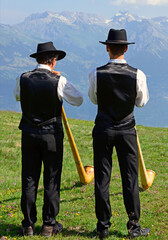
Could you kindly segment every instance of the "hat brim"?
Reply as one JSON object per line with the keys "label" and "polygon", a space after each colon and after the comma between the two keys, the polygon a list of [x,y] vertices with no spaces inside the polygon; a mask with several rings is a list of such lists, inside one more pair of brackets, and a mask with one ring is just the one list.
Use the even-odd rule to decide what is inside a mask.
{"label": "hat brim", "polygon": [[125,45],[135,44],[135,42],[119,41],[104,41],[106,42],[98,41],[101,43],[105,45],[110,44],[122,45],[126,44]]}
{"label": "hat brim", "polygon": [[61,50],[55,50],[57,51],[54,50],[52,51],[42,51],[38,53],[31,54],[30,57],[35,58],[45,53],[55,53],[57,56],[57,61],[62,59],[66,56],[66,52],[65,52]]}

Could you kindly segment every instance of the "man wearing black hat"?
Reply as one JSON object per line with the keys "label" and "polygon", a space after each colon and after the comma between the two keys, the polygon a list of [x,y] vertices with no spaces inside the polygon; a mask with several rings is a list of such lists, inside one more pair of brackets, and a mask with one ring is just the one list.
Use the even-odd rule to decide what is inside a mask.
{"label": "man wearing black hat", "polygon": [[23,235],[27,235],[30,236],[34,234],[34,227],[37,220],[36,201],[38,185],[41,171],[42,160],[43,161],[44,169],[43,179],[44,185],[43,225],[41,232],[41,236],[51,236],[62,231],[62,225],[56,221],[56,217],[59,211],[60,186],[63,155],[63,130],[61,117],[62,105],[62,100],[64,99],[70,104],[78,106],[82,104],[83,100],[82,94],[75,88],[75,86],[57,72],[53,71],[57,61],[63,59],[66,54],[64,51],[58,50],[55,48],[52,42],[38,43],[37,52],[29,56],[35,58],[38,64],[34,70],[22,74],[17,80],[15,91],[16,100],[21,101],[22,117],[19,127],[22,131],[22,186],[21,207],[24,217],[22,224]]}
{"label": "man wearing black hat", "polygon": [[109,55],[110,59],[106,65],[99,67],[91,72],[89,76],[90,85],[88,94],[92,102],[98,105],[98,110],[93,131],[94,166],[95,176],[95,202],[96,216],[98,220],[97,225],[97,233],[100,239],[102,239],[108,236],[108,230],[110,226],[111,210],[109,195],[109,185],[111,176],[113,147],[115,146],[118,158],[122,180],[124,204],[128,215],[129,220],[127,224],[128,233],[132,238],[140,236],[147,236],[150,229],[141,229],[139,222],[140,214],[139,188],[138,185],[138,156],[136,135],[134,113],[133,115],[134,106],[143,107],[149,99],[145,73],[128,65],[124,58],[124,53],[126,53],[129,44],[135,44],[127,42],[127,37],[125,29],[120,30],[110,29],[107,40],[99,43],[106,44],[106,49]]}

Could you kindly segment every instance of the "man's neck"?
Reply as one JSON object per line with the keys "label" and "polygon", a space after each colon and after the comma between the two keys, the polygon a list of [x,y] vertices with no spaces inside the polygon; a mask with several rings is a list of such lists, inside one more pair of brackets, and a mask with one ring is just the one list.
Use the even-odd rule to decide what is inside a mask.
{"label": "man's neck", "polygon": [[110,54],[110,59],[124,59],[124,55],[116,56]]}
{"label": "man's neck", "polygon": [[43,64],[37,64],[36,68],[42,68],[47,69],[51,71],[51,67],[49,65]]}

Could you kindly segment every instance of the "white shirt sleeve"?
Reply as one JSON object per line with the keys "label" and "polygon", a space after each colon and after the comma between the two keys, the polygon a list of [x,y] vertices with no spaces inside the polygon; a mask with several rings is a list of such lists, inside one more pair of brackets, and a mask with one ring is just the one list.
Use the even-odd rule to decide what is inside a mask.
{"label": "white shirt sleeve", "polygon": [[89,79],[90,87],[89,85],[88,95],[93,104],[97,104],[97,72],[95,68],[89,75]]}
{"label": "white shirt sleeve", "polygon": [[149,95],[147,86],[146,77],[144,73],[140,70],[138,68],[137,73],[137,81],[136,88],[137,94],[135,102],[135,105],[138,107],[142,107],[147,103],[149,99]]}
{"label": "white shirt sleeve", "polygon": [[14,90],[14,94],[16,101],[20,101],[20,74],[16,79],[16,84]]}
{"label": "white shirt sleeve", "polygon": [[81,93],[77,90],[75,86],[64,77],[62,76],[60,76],[59,82],[58,84],[57,93],[60,100],[62,100],[62,98],[66,101],[72,105],[80,106],[83,102],[83,97]]}

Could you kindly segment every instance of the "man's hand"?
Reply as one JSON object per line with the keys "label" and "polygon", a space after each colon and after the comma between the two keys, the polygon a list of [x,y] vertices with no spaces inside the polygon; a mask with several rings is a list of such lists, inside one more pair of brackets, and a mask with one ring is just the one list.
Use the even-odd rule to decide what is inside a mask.
{"label": "man's hand", "polygon": [[53,69],[52,73],[54,73],[56,75],[60,76],[60,72],[58,71],[54,71]]}

